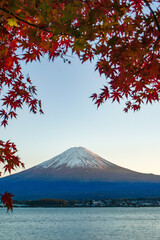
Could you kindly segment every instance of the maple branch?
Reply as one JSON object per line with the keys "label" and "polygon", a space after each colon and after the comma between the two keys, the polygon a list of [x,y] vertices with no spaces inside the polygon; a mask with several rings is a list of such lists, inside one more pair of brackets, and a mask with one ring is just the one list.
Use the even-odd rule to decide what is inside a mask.
{"label": "maple branch", "polygon": [[2,8],[0,8],[0,10],[10,14],[12,16],[18,20],[27,24],[36,28],[38,28],[44,31],[52,33],[51,31],[43,27],[37,25],[29,22],[23,19],[22,19],[15,15],[11,13],[7,10]]}
{"label": "maple branch", "polygon": [[159,33],[160,31],[160,26],[158,22],[157,18],[153,10],[149,4],[147,0],[144,0],[144,1],[150,10],[153,16],[155,22],[157,26]]}
{"label": "maple branch", "polygon": [[[42,27],[38,25],[31,23],[23,19],[22,19],[19,17],[11,13],[7,10],[2,8],[0,8],[0,10],[10,14],[12,16],[18,20],[27,24],[36,28],[38,28],[48,33],[53,33],[51,34],[55,35],[53,32],[48,29],[47,29],[44,27]],[[67,36],[69,35],[62,32],[59,34]]]}

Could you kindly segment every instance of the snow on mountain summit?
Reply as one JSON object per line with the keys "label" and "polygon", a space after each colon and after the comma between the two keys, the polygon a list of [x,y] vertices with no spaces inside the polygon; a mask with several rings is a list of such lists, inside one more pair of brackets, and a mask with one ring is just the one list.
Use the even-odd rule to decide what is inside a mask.
{"label": "snow on mountain summit", "polygon": [[83,147],[74,147],[67,150],[61,154],[57,156],[56,156],[51,159],[40,164],[35,167],[38,168],[61,168],[65,167],[68,168],[99,168],[97,169],[108,168],[109,166],[113,166],[115,165],[111,163],[102,158],[98,155],[94,153]]}

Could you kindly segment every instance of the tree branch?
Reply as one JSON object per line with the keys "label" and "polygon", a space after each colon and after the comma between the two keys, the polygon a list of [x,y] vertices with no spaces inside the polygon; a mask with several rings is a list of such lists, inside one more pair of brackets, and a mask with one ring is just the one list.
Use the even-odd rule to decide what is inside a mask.
{"label": "tree branch", "polygon": [[160,33],[160,26],[158,22],[157,18],[153,10],[149,4],[147,0],[144,0],[144,1],[150,10],[153,16],[155,22]]}
{"label": "tree branch", "polygon": [[36,28],[38,28],[44,31],[52,33],[51,32],[51,31],[47,29],[44,27],[42,27],[38,25],[31,23],[23,19],[22,19],[19,17],[11,13],[7,10],[2,8],[0,8],[0,10],[10,14],[12,16],[18,20],[27,24]]}

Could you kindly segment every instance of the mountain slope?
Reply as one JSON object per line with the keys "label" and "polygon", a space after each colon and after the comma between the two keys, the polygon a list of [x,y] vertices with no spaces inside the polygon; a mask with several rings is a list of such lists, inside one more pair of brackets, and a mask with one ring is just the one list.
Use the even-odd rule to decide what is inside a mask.
{"label": "mountain slope", "polygon": [[61,154],[32,168],[29,169],[18,174],[12,175],[14,179],[15,178],[20,177],[20,178],[35,179],[39,178],[49,180],[64,180],[69,181],[67,180],[90,181],[109,181],[113,182],[118,181],[118,182],[127,181],[135,182],[140,181],[155,182],[160,181],[160,177],[152,174],[144,174],[129,170],[130,169],[123,168],[112,163],[102,158],[98,155],[82,147],[75,147],[67,150]]}
{"label": "mountain slope", "polygon": [[16,195],[18,199],[27,199],[52,198],[77,199],[84,199],[88,198],[93,199],[109,197],[132,197],[149,196],[147,197],[156,196],[160,196],[160,176],[151,174],[144,174],[120,167],[104,159],[83,147],[74,147],[76,148],[71,148],[59,155],[34,167],[16,174],[6,177],[0,179],[0,185],[1,191],[9,191]]}

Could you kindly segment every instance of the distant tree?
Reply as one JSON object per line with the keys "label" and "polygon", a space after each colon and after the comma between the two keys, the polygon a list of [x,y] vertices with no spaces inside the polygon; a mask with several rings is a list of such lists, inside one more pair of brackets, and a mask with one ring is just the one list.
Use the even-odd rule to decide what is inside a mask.
{"label": "distant tree", "polygon": [[[41,106],[41,102],[36,97],[36,88],[32,84],[30,77],[25,78],[22,72],[21,63],[23,61],[27,63],[38,60],[47,53],[52,62],[56,57],[62,58],[64,62],[71,63],[67,53],[71,51],[78,56],[81,62],[97,60],[95,69],[99,71],[100,75],[104,74],[106,78],[106,84],[101,90],[99,95],[95,93],[91,96],[98,108],[104,102],[109,99],[119,102],[122,98],[126,99],[126,106],[123,111],[127,112],[130,108],[135,111],[140,109],[142,103],[151,103],[160,99],[160,54],[159,50],[160,42],[160,1],[146,0],[44,0],[0,0],[0,16],[1,20],[0,29],[0,94],[4,96],[0,99],[1,103],[0,115],[1,121],[1,125],[5,127],[8,123],[8,120],[17,117],[17,109],[22,108],[24,104],[27,104],[31,112],[36,113],[38,112],[43,113]],[[0,141],[0,162],[4,164],[5,171],[10,171],[16,167],[24,166],[16,154],[17,150],[14,144],[9,141]],[[5,203],[3,194],[2,201]]]}

